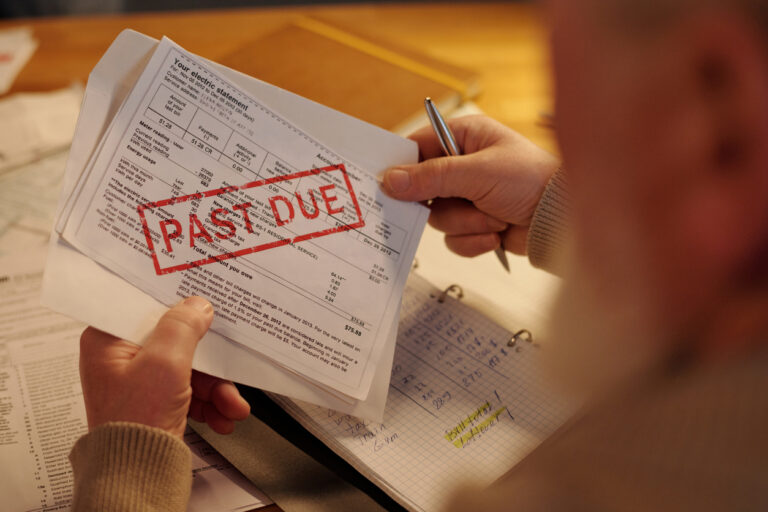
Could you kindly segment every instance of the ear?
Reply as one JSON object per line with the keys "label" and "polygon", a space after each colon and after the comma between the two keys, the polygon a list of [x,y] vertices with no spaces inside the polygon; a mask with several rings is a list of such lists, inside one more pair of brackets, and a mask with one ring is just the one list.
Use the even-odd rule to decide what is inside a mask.
{"label": "ear", "polygon": [[679,163],[686,169],[680,174],[686,178],[675,187],[678,198],[670,219],[670,234],[683,250],[681,257],[688,259],[694,273],[712,279],[731,279],[763,249],[768,241],[768,51],[768,43],[755,23],[731,7],[718,10],[705,10],[685,21],[680,33],[682,90],[690,96],[685,103],[697,113],[687,117],[699,125],[689,127],[688,134],[679,134],[677,140],[686,145]]}

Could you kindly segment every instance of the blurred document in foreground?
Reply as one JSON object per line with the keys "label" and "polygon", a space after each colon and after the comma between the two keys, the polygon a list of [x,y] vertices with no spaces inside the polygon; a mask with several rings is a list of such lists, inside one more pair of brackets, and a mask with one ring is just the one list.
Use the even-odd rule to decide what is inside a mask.
{"label": "blurred document in foreground", "polygon": [[[4,498],[4,510],[25,511],[68,510],[72,497],[73,478],[68,456],[75,441],[88,430],[78,369],[79,337],[85,326],[40,306],[39,301],[44,258],[40,251],[30,255],[20,253],[0,259],[0,384],[0,461],[0,493]],[[206,443],[190,430],[185,435],[185,440],[192,450],[193,472],[194,476],[192,494],[188,510],[223,511],[248,510],[266,505],[271,502]]]}

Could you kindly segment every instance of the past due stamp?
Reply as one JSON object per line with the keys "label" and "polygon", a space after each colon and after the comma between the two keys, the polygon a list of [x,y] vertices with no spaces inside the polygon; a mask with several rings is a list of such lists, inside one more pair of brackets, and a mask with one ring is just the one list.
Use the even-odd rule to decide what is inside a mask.
{"label": "past due stamp", "polygon": [[145,203],[137,207],[146,241],[157,275],[162,275],[343,232],[362,228],[365,224],[350,178],[343,163],[250,182],[237,186],[226,185],[216,189]]}

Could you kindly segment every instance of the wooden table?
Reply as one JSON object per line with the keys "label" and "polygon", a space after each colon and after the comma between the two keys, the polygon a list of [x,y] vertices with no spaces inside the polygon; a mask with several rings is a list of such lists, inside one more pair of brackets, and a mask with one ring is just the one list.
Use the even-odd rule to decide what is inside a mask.
{"label": "wooden table", "polygon": [[[480,72],[483,92],[477,103],[485,112],[522,133],[550,151],[556,151],[551,131],[540,126],[540,113],[552,110],[546,41],[547,35],[536,9],[528,5],[496,3],[350,6],[219,10],[1,21],[0,28],[22,25],[30,25],[41,45],[21,73],[10,92],[46,91],[67,86],[74,81],[86,82],[90,71],[118,33],[125,28],[131,28],[157,38],[166,35],[187,49],[215,61],[254,39],[304,15],[320,15],[326,20],[355,27],[374,36],[389,38],[420,49],[433,57]],[[261,510],[280,511],[275,505]]]}
{"label": "wooden table", "polygon": [[131,28],[157,38],[166,35],[187,49],[215,61],[257,38],[302,15],[320,15],[325,19],[356,27],[373,35],[393,39],[420,49],[432,56],[480,72],[483,93],[477,102],[485,112],[527,136],[546,149],[554,151],[555,147],[551,132],[538,125],[539,113],[552,110],[546,46],[547,35],[537,9],[529,5],[497,3],[472,4],[411,4],[221,10],[1,21],[0,28],[23,24],[31,25],[40,43],[38,50],[18,78],[11,92],[26,91],[44,91],[66,86],[75,81],[85,82],[90,71],[111,42],[122,29]]}

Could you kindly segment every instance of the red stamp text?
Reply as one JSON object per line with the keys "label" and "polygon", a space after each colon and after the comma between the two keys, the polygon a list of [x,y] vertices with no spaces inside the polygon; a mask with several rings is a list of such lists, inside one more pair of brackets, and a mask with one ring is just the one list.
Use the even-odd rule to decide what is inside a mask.
{"label": "red stamp text", "polygon": [[146,203],[137,208],[157,276],[342,232],[362,228],[365,223],[347,171],[343,164],[339,164],[251,182],[238,186],[227,186],[213,190]]}

